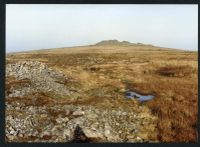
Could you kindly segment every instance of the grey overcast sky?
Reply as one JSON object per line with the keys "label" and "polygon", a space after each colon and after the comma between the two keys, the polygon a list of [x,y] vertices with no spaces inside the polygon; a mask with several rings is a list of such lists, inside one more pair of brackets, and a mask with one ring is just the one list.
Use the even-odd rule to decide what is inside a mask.
{"label": "grey overcast sky", "polygon": [[35,4],[6,4],[6,52],[13,52],[49,48],[53,48],[77,46],[93,44],[103,40],[112,39],[116,39],[120,41],[126,40],[135,43],[139,42],[147,44],[152,44],[158,46],[176,48],[190,50],[198,50],[198,5],[153,5],[137,5],[133,4],[129,5],[78,5],[41,4],[43,5]]}

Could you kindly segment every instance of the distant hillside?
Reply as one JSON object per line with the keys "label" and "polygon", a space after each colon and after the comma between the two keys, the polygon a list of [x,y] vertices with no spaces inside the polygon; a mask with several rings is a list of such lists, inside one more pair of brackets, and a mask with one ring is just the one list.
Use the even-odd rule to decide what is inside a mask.
{"label": "distant hillside", "polygon": [[[7,57],[11,56],[15,54],[36,54],[40,53],[41,54],[43,53],[48,54],[52,53],[53,54],[63,54],[82,53],[129,53],[143,50],[144,51],[183,51],[185,50],[170,48],[155,46],[150,44],[136,43],[132,43],[127,41],[109,40],[105,40],[98,42],[99,43],[83,46],[78,46],[66,47],[56,48],[42,49],[25,51],[9,53],[5,53]],[[186,51],[184,52],[188,52],[190,51]]]}
{"label": "distant hillside", "polygon": [[100,42],[99,42],[96,44],[94,45],[101,46],[108,46],[119,45],[122,46],[120,45],[127,46],[151,46],[153,45],[138,43],[133,43],[126,41],[121,41],[121,42],[117,40],[104,40]]}

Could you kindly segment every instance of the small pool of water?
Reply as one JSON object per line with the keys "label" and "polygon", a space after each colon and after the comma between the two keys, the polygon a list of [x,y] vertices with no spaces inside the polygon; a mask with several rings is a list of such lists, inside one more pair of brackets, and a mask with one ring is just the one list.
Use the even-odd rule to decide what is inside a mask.
{"label": "small pool of water", "polygon": [[127,93],[126,91],[126,97],[130,99],[134,98],[140,101],[141,102],[150,100],[154,98],[154,96],[152,95],[142,95],[132,91],[128,91]]}

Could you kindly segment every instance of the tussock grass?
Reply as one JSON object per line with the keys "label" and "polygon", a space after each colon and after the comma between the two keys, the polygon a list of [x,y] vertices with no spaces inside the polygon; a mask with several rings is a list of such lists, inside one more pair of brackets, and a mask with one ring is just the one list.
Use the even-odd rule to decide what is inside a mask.
{"label": "tussock grass", "polygon": [[163,142],[193,142],[197,141],[197,125],[198,105],[197,107],[198,101],[198,88],[197,83],[194,79],[190,79],[191,81],[184,79],[160,79],[155,77],[147,80],[150,82],[142,83],[135,83],[133,84],[129,83],[128,86],[129,89],[135,89],[144,93],[155,93],[156,98],[153,100],[146,103],[147,106],[152,110],[153,114],[157,115],[159,119],[158,124],[159,135],[159,139]]}
{"label": "tussock grass", "polygon": [[181,77],[188,76],[190,74],[195,72],[193,68],[190,66],[164,66],[166,67],[162,67],[157,70],[157,73],[163,76],[174,77]]}
{"label": "tussock grass", "polygon": [[[92,105],[109,108],[118,108],[122,106],[125,108],[130,108],[135,106],[135,101],[127,101],[122,91],[125,89],[134,90],[139,93],[144,94],[151,94],[156,95],[154,99],[142,104],[148,106],[154,115],[158,116],[158,120],[157,125],[159,133],[158,137],[161,142],[197,142],[197,131],[198,98],[198,59],[197,52],[190,52],[174,50],[163,50],[159,48],[155,50],[139,48],[136,50],[124,47],[120,49],[117,46],[104,49],[104,47],[85,47],[81,54],[78,48],[71,50],[72,54],[69,54],[67,50],[63,51],[59,50],[50,53],[46,52],[38,52],[33,54],[17,55],[12,59],[23,59],[46,60],[48,65],[58,67],[75,79],[77,83],[73,82],[65,83],[66,87],[77,87],[85,97],[76,101],[70,101],[68,98],[62,99],[51,100],[48,95],[41,95],[36,100],[25,98],[19,99],[30,105],[37,105],[36,101],[42,105],[47,104],[61,104],[67,103],[77,105]],[[112,50],[115,51],[122,53],[113,53]],[[49,112],[53,114],[55,112]]]}

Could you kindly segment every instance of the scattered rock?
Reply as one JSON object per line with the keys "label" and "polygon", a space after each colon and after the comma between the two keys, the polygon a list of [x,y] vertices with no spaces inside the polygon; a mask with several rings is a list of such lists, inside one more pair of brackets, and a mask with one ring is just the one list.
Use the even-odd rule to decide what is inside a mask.
{"label": "scattered rock", "polygon": [[65,123],[69,121],[69,118],[67,117],[63,118],[57,118],[56,121],[58,124]]}
{"label": "scattered rock", "polygon": [[102,138],[103,140],[104,137],[102,133],[102,132],[95,131],[87,128],[84,128],[83,131],[88,138]]}
{"label": "scattered rock", "polygon": [[47,118],[49,116],[46,114],[41,114],[40,117],[43,118]]}
{"label": "scattered rock", "polygon": [[76,110],[78,111],[74,111],[72,115],[77,116],[86,114],[85,113],[85,112],[80,110]]}
{"label": "scattered rock", "polygon": [[[56,104],[51,106],[43,104],[44,99],[37,99],[38,97],[37,93],[42,92],[46,94],[50,93],[55,97],[65,97],[78,98],[79,94],[76,90],[70,91],[71,87],[67,88],[65,84],[68,78],[61,73],[50,68],[46,64],[35,61],[25,61],[14,64],[8,64],[6,68],[6,76],[14,76],[19,84],[22,80],[26,84],[18,85],[12,85],[10,89],[10,93],[5,96],[14,98],[15,102],[6,102],[6,125],[5,130],[7,139],[9,142],[16,141],[20,141],[21,138],[26,138],[28,142],[69,142],[73,139],[76,126],[79,124],[87,138],[97,138],[104,142],[123,142],[127,141],[132,142],[141,142],[149,139],[149,134],[156,132],[156,125],[154,121],[156,118],[152,116],[146,107],[142,106],[137,107],[133,110],[115,109],[97,108],[96,106],[64,104]],[[32,99],[36,101],[32,104],[30,104],[28,99],[25,104],[21,102],[31,94],[33,95]],[[34,105],[37,101],[42,105]],[[100,92],[96,95],[102,95]],[[18,102],[18,97],[20,97]]]}
{"label": "scattered rock", "polygon": [[26,85],[18,87],[18,89],[11,90],[11,92],[8,97],[20,97],[36,92],[40,91],[43,92],[52,92],[52,94],[63,96],[69,96],[71,93],[66,87],[64,84],[67,80],[67,76],[66,78],[62,73],[55,71],[50,68],[45,64],[37,61],[22,61],[24,62],[19,62],[15,64],[8,64],[6,67],[6,76],[13,76],[17,78],[19,80],[28,79],[31,84]]}

